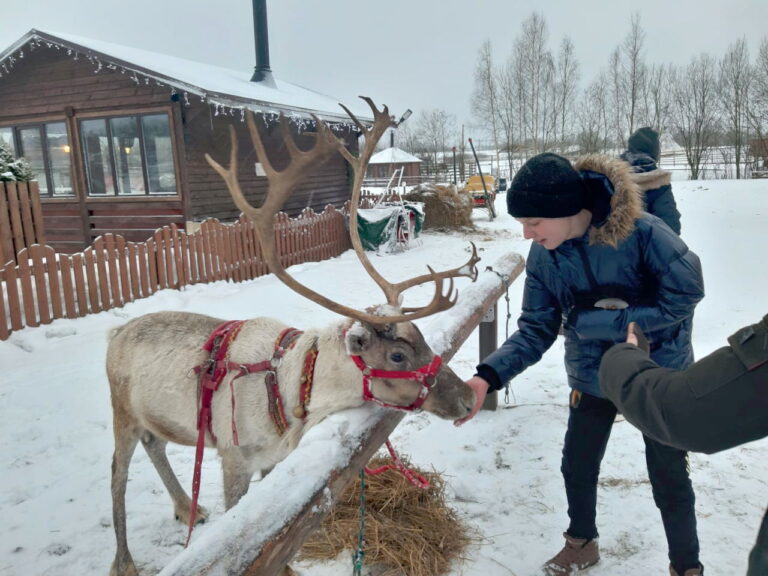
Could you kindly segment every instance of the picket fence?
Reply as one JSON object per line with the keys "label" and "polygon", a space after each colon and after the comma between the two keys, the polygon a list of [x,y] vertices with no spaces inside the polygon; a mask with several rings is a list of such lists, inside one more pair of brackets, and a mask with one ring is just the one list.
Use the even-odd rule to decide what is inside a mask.
{"label": "picket fence", "polygon": [[[239,282],[251,279],[268,273],[252,222],[243,216],[236,223],[227,225],[214,220],[203,221],[198,232],[189,235],[172,224],[159,229],[146,242],[127,242],[121,235],[107,234],[99,237],[83,252],[72,255],[57,253],[49,246],[35,244],[19,251],[15,262],[11,259],[0,271],[0,340],[7,340],[13,331],[49,323],[58,318],[75,318],[123,306],[127,303],[149,296],[162,289],[179,289],[187,285],[225,280]],[[276,248],[283,267],[306,262],[324,260],[341,254],[350,247],[345,213],[329,205],[320,215],[307,207],[295,220],[282,213],[275,215],[274,229]]]}
{"label": "picket fence", "polygon": [[15,259],[17,255],[23,248],[36,244],[46,244],[38,181],[31,182],[0,182],[0,264]]}

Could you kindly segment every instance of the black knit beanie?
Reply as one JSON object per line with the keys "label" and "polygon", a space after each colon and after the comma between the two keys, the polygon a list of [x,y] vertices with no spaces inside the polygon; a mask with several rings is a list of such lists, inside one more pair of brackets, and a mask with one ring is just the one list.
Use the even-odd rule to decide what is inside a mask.
{"label": "black knit beanie", "polygon": [[628,151],[635,153],[641,153],[646,154],[658,162],[660,155],[660,145],[658,133],[650,127],[642,127],[633,133],[628,140]]}
{"label": "black knit beanie", "polygon": [[580,175],[566,158],[550,153],[544,153],[530,158],[516,173],[507,192],[507,203],[508,213],[516,218],[560,218],[576,215],[585,205],[585,191]]}

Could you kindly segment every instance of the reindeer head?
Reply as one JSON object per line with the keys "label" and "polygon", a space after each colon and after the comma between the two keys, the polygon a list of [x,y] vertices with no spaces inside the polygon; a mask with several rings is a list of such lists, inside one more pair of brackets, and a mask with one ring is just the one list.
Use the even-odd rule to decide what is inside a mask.
{"label": "reindeer head", "polygon": [[[245,199],[237,179],[237,140],[234,128],[230,126],[231,148],[229,168],[225,168],[206,154],[206,160],[224,179],[236,205],[252,220],[266,262],[271,272],[294,291],[327,308],[356,321],[346,335],[347,352],[363,372],[364,382],[370,399],[387,406],[408,409],[422,408],[444,418],[464,417],[474,404],[474,393],[431,351],[418,330],[410,321],[448,309],[456,303],[457,294],[453,287],[453,278],[463,276],[476,280],[478,256],[474,244],[470,260],[456,269],[437,272],[428,267],[428,273],[396,283],[387,282],[371,264],[360,240],[357,224],[357,213],[362,185],[369,160],[379,139],[393,123],[386,106],[380,111],[369,98],[363,97],[373,112],[374,122],[370,128],[365,127],[348,108],[341,105],[365,137],[365,144],[358,157],[354,156],[321,120],[313,116],[317,126],[316,141],[310,151],[299,150],[289,132],[288,125],[282,115],[280,120],[284,143],[291,159],[288,166],[280,171],[275,170],[268,158],[261,136],[251,113],[247,113],[247,123],[253,144],[269,182],[267,196],[261,207],[255,208]],[[274,243],[274,215],[281,209],[292,190],[318,166],[337,153],[341,154],[352,168],[354,175],[350,205],[350,234],[353,247],[364,268],[384,292],[387,304],[376,311],[361,311],[335,302],[298,282],[282,267]],[[415,308],[401,307],[402,292],[410,288],[428,282],[434,283],[434,293],[428,305]],[[445,279],[450,280],[445,291],[442,285]]]}
{"label": "reindeer head", "polygon": [[347,352],[363,374],[363,396],[365,400],[373,401],[383,406],[409,411],[423,409],[445,419],[456,419],[464,417],[472,409],[475,399],[473,391],[429,348],[418,328],[411,322],[378,325],[356,321],[345,332],[345,343]]}

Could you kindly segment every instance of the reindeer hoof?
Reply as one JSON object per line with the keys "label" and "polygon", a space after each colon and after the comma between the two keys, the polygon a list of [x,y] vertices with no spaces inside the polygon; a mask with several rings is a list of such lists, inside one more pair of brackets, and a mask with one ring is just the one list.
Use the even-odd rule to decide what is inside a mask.
{"label": "reindeer hoof", "polygon": [[110,576],[138,576],[138,571],[129,553],[128,558],[121,561],[116,557],[112,564],[110,571]]}

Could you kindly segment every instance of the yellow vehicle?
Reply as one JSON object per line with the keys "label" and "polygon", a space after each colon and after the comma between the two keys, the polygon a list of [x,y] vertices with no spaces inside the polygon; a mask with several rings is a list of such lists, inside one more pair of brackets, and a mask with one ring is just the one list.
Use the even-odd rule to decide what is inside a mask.
{"label": "yellow vehicle", "polygon": [[[495,215],[495,213],[493,205],[495,201],[497,185],[496,178],[492,175],[484,174],[481,179],[481,175],[476,175],[470,176],[464,184],[463,191],[471,194],[473,198],[474,208],[487,209],[492,219]],[[485,189],[483,186],[483,180],[485,183]]]}

